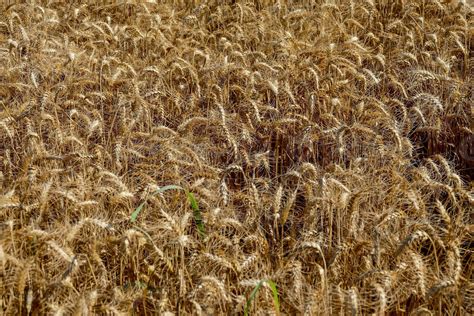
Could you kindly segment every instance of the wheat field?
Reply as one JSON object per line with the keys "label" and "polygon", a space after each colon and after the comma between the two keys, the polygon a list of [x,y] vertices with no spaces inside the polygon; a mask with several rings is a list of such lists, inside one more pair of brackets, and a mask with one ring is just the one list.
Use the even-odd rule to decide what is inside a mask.
{"label": "wheat field", "polygon": [[125,1],[90,4],[31,0],[21,4],[0,4],[0,313],[4,315],[410,315],[466,315],[474,313],[474,150],[474,7],[470,1],[415,0],[379,0]]}

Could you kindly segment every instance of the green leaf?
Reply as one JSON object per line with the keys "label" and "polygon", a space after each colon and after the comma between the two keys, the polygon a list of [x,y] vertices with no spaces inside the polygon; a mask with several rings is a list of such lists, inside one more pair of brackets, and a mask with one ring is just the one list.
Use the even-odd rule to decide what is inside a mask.
{"label": "green leaf", "polygon": [[279,314],[280,308],[280,306],[278,292],[276,284],[272,281],[270,280],[265,281],[268,283],[272,291],[274,304],[277,314]]}
{"label": "green leaf", "polygon": [[262,286],[265,282],[269,285],[272,291],[273,296],[273,300],[277,316],[278,315],[280,314],[280,305],[278,292],[276,284],[273,281],[269,280],[261,280],[256,286],[250,295],[245,308],[244,313],[245,316],[249,315],[249,311],[251,306],[252,301],[255,299],[257,293]]}
{"label": "green leaf", "polygon": [[251,304],[255,297],[258,291],[265,281],[266,280],[261,280],[256,286],[250,295],[249,299],[247,301],[246,308],[245,306],[244,314],[245,316],[249,315],[249,311]]}
{"label": "green leaf", "polygon": [[[175,189],[178,190],[184,190],[181,186],[173,185],[168,185],[160,188],[154,192],[153,193],[152,195],[158,194],[166,191]],[[134,211],[131,216],[131,221],[132,223],[135,222],[139,214],[143,208],[146,203],[146,201],[145,201],[139,205]]]}
{"label": "green leaf", "polygon": [[166,191],[175,189],[176,190],[184,190],[181,186],[175,185],[168,185],[164,186],[155,191],[154,194],[156,194],[161,193]]}
{"label": "green leaf", "polygon": [[[167,185],[162,187],[155,191],[152,195],[155,195],[170,190],[184,190],[192,208],[193,212],[194,220],[196,224],[198,231],[202,238],[205,238],[206,234],[201,214],[198,203],[193,193],[186,190],[182,187],[177,185]],[[147,201],[142,202],[134,211],[131,216],[131,222],[133,223],[136,221],[139,214],[142,210]]]}
{"label": "green leaf", "polygon": [[205,238],[206,235],[204,225],[202,219],[201,213],[197,202],[195,198],[193,193],[189,192],[185,192],[191,205],[192,211],[193,209],[193,214],[196,225],[198,229],[198,231],[202,238]]}
{"label": "green leaf", "polygon": [[144,206],[146,202],[144,202],[140,204],[135,210],[132,214],[131,217],[131,221],[132,223],[135,222],[139,214]]}

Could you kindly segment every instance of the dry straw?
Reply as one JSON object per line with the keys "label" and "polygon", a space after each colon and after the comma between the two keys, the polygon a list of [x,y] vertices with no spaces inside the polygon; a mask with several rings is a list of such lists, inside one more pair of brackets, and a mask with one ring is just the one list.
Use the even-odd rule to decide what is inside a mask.
{"label": "dry straw", "polygon": [[473,173],[467,143],[472,137],[472,57],[473,11],[471,1],[319,1],[195,1],[134,1],[106,4],[63,4],[37,0],[34,4],[0,3],[0,291],[2,315],[35,314],[184,314],[352,314],[468,315],[473,313],[472,248]]}

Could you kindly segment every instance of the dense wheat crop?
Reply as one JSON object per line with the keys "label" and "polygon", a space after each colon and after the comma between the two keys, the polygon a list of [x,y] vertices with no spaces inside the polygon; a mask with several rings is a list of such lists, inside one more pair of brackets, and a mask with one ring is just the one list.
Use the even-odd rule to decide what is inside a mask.
{"label": "dense wheat crop", "polygon": [[122,1],[118,4],[78,4],[30,0],[28,4],[0,5],[0,314],[11,315],[162,314],[252,314],[361,315],[365,314],[460,315],[474,313],[473,208],[474,10],[469,1],[416,0],[186,1]]}

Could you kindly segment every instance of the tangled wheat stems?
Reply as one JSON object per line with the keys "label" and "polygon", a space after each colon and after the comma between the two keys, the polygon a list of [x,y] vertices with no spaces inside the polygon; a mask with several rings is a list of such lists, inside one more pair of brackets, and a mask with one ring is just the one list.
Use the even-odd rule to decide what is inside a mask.
{"label": "tangled wheat stems", "polygon": [[[2,5],[0,19],[0,303],[2,314],[239,314],[243,313],[322,314],[473,314],[474,294],[472,262],[473,207],[472,164],[469,148],[472,139],[473,69],[473,10],[469,1],[209,1],[156,1],[109,4],[65,4],[42,1]],[[177,185],[195,194],[207,236],[201,235],[188,202],[179,192],[155,193],[167,185]],[[131,213],[146,200],[146,205],[132,224]],[[277,290],[280,304],[275,304],[273,284]]]}

